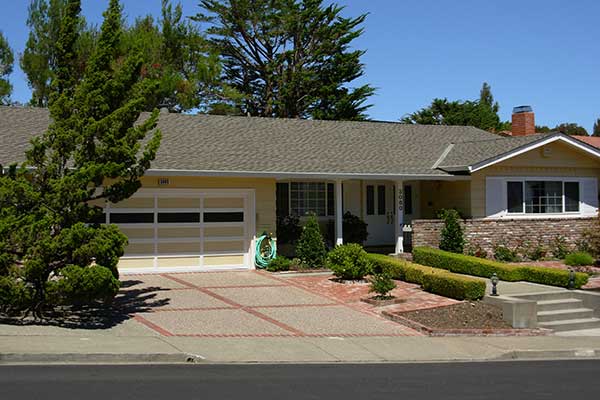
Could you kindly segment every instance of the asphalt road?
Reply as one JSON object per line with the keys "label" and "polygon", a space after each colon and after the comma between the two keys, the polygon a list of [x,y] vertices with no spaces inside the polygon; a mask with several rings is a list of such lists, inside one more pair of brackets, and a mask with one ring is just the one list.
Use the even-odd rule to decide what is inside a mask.
{"label": "asphalt road", "polygon": [[418,364],[298,365],[217,365],[77,366],[0,366],[0,400],[23,399],[81,399],[85,400],[140,399],[262,399],[292,400],[297,399],[484,399],[597,399],[600,392],[600,361],[580,361]]}

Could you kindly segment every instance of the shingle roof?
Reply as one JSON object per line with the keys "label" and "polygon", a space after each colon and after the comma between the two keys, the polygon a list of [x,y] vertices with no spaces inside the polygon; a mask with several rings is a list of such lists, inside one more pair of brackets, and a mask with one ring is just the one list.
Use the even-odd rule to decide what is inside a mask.
{"label": "shingle roof", "polygon": [[590,145],[595,147],[600,148],[600,137],[596,136],[595,136],[574,135],[572,137],[584,142]]}
{"label": "shingle roof", "polygon": [[[152,164],[152,170],[167,170],[206,171],[237,173],[351,175],[394,175],[398,176],[423,175],[444,177],[452,174],[442,167],[461,167],[485,160],[538,139],[538,135],[523,137],[501,137],[473,127],[453,126],[409,125],[392,122],[371,122],[325,121],[225,116],[171,114],[161,112],[158,125],[164,136],[156,159]],[[45,131],[49,123],[48,109],[20,107],[0,107],[0,164],[23,161],[23,155],[31,138]]]}

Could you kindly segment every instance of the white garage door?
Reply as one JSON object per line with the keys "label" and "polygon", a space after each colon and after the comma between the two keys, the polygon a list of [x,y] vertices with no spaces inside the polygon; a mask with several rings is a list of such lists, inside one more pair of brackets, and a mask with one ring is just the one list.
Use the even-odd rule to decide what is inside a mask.
{"label": "white garage door", "polygon": [[194,271],[228,269],[253,268],[253,250],[255,227],[254,190],[194,190],[170,189],[146,190],[142,189],[129,199],[117,204],[111,204],[106,209],[107,223],[117,224],[121,230],[129,239],[129,244],[119,264],[119,270],[124,273]]}

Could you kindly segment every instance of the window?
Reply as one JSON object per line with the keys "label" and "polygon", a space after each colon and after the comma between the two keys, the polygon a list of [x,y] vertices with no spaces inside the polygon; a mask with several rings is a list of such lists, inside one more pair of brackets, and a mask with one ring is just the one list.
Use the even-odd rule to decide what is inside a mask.
{"label": "window", "polygon": [[536,180],[524,181],[507,181],[507,209],[508,213],[541,214],[571,212],[579,212],[579,203],[580,193],[579,182],[555,180],[549,181]]}
{"label": "window", "polygon": [[372,185],[367,185],[366,188],[366,211],[367,215],[374,215],[375,211],[374,210],[374,205],[375,201],[374,196],[374,186]]}
{"label": "window", "polygon": [[408,185],[404,187],[404,213],[410,215],[413,213],[412,194],[412,186]]}
{"label": "window", "polygon": [[224,222],[244,222],[244,212],[205,212],[203,220],[205,223]]}
{"label": "window", "polygon": [[383,185],[379,185],[377,188],[377,205],[378,215],[385,215],[386,209],[386,187]]}
{"label": "window", "polygon": [[154,223],[154,213],[126,213],[110,212],[110,223],[115,224],[126,224],[149,223]]}
{"label": "window", "polygon": [[334,185],[323,182],[291,182],[289,185],[290,210],[293,215],[304,216],[310,213],[314,213],[318,216],[334,215]]}
{"label": "window", "polygon": [[190,212],[192,213],[158,213],[158,223],[200,223],[200,213],[196,213]]}
{"label": "window", "polygon": [[277,217],[285,217],[289,215],[289,183],[276,183],[276,213]]}
{"label": "window", "polygon": [[508,213],[523,213],[523,182],[507,182],[508,206]]}

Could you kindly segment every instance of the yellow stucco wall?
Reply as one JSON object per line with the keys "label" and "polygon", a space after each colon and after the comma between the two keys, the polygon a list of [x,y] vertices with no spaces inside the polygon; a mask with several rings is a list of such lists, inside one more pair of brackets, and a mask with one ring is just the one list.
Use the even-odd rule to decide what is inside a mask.
{"label": "yellow stucco wall", "polygon": [[[254,189],[256,196],[256,231],[258,235],[264,231],[275,233],[276,227],[276,191],[275,179],[267,178],[235,178],[213,177],[168,177],[169,181],[169,185],[158,185],[160,176],[144,176],[141,181],[143,188],[153,188],[202,189]],[[235,204],[226,204],[227,208]]]}
{"label": "yellow stucco wall", "polygon": [[440,210],[444,209],[453,208],[457,209],[464,217],[470,217],[471,210],[470,193],[470,181],[421,181],[420,186],[420,213],[419,218],[429,219],[436,218]]}
{"label": "yellow stucco wall", "polygon": [[582,177],[595,177],[600,178],[600,162],[582,151],[564,143],[555,142],[543,147],[550,149],[545,153],[543,148],[534,149],[528,152],[489,167],[473,173],[471,178],[471,213],[474,218],[484,217],[486,204],[485,194],[486,190],[486,176],[517,176]]}

